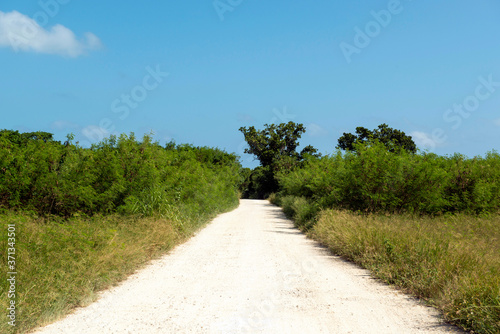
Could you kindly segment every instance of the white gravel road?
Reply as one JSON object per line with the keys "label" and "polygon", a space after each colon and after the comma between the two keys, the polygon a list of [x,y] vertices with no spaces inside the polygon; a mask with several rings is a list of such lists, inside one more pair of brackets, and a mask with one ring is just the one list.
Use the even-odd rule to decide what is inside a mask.
{"label": "white gravel road", "polygon": [[35,333],[93,333],[339,333],[442,333],[459,332],[455,328],[442,323],[436,311],[419,303],[370,277],[368,272],[329,254],[326,250],[299,232],[283,215],[281,209],[261,200],[242,200],[238,209],[220,216],[190,240],[134,275],[120,285],[103,293],[98,301],[85,308],[79,309],[64,319],[41,329]]}

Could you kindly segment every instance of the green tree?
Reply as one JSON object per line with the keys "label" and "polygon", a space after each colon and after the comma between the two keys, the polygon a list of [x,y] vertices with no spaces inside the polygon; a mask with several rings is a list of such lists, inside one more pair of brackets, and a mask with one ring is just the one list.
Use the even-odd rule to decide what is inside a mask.
{"label": "green tree", "polygon": [[356,151],[355,144],[365,143],[376,140],[385,145],[388,151],[393,152],[397,151],[399,149],[403,149],[411,153],[416,153],[417,149],[416,145],[412,139],[412,137],[407,135],[402,131],[391,128],[385,123],[378,126],[378,128],[372,131],[362,127],[356,127],[356,134],[348,133],[344,133],[338,140],[337,148],[344,150]]}
{"label": "green tree", "polygon": [[291,122],[278,124],[265,124],[264,130],[258,130],[252,126],[247,128],[243,126],[238,130],[242,132],[249,147],[243,152],[255,155],[260,162],[261,166],[256,168],[251,174],[247,176],[246,184],[247,188],[243,193],[243,197],[258,198],[263,198],[278,190],[278,183],[275,177],[275,173],[283,169],[290,169],[309,155],[315,156],[319,156],[316,149],[310,145],[307,146],[299,152],[296,151],[299,144],[298,140],[306,130],[303,124]]}
{"label": "green tree", "polygon": [[264,130],[257,130],[252,126],[248,128],[242,127],[238,130],[243,133],[249,147],[243,152],[255,155],[263,167],[274,166],[281,158],[288,157],[294,158],[298,161],[303,159],[306,154],[317,155],[317,150],[310,145],[304,148],[300,153],[296,151],[299,144],[298,140],[306,130],[303,124],[296,123],[290,122],[277,125],[273,124],[270,125],[266,124]]}
{"label": "green tree", "polygon": [[9,130],[5,129],[0,131],[0,137],[6,138],[12,143],[18,145],[26,145],[30,141],[42,140],[44,142],[55,142],[53,139],[53,134],[46,132],[41,131],[25,133],[21,133],[16,130]]}

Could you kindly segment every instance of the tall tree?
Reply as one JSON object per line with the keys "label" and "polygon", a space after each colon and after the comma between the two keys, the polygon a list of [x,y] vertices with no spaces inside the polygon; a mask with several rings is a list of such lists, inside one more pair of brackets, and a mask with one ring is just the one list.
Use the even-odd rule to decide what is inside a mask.
{"label": "tall tree", "polygon": [[348,133],[344,133],[338,140],[337,148],[345,150],[355,151],[355,144],[368,142],[372,140],[377,140],[385,145],[390,152],[394,152],[399,148],[405,149],[407,152],[416,153],[417,149],[416,145],[412,139],[412,137],[407,135],[402,131],[391,128],[385,123],[378,126],[378,128],[372,131],[362,127],[356,127],[356,134]]}
{"label": "tall tree", "polygon": [[313,155],[318,151],[310,145],[304,148],[300,153],[295,150],[299,144],[298,140],[306,130],[303,124],[296,123],[290,122],[277,125],[273,124],[270,125],[266,124],[264,130],[257,130],[252,126],[248,128],[242,127],[238,130],[243,133],[249,147],[243,152],[255,155],[263,167],[272,166],[280,159],[284,157],[290,157],[299,160],[303,159],[306,153]]}
{"label": "tall tree", "polygon": [[298,140],[306,130],[303,124],[299,124],[292,122],[278,124],[265,124],[264,130],[258,130],[252,126],[247,128],[243,126],[239,129],[244,135],[246,141],[249,147],[245,149],[245,153],[254,154],[260,162],[262,164],[251,172],[246,183],[247,188],[244,192],[244,197],[257,198],[264,198],[273,192],[278,191],[278,184],[274,176],[275,172],[280,169],[290,168],[302,160],[308,155],[318,156],[316,149],[310,145],[307,146],[299,152],[296,151],[299,144]]}

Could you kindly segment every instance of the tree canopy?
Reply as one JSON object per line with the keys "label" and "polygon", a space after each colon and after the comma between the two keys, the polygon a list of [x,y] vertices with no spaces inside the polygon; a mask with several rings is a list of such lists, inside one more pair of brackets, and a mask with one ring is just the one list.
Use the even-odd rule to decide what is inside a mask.
{"label": "tree canopy", "polygon": [[262,165],[256,168],[245,176],[245,180],[242,191],[244,197],[255,198],[264,198],[273,192],[278,191],[278,183],[275,177],[275,172],[283,169],[287,169],[291,168],[304,159],[308,155],[318,156],[317,150],[313,146],[309,145],[305,147],[299,152],[296,151],[299,144],[298,140],[306,130],[303,124],[290,122],[278,124],[265,124],[264,130],[258,130],[252,126],[247,128],[243,126],[239,129],[244,135],[246,141],[249,147],[243,152],[255,155]]}
{"label": "tree canopy", "polygon": [[247,127],[242,127],[238,130],[243,133],[249,147],[243,152],[255,155],[263,167],[272,166],[281,159],[285,157],[290,157],[296,160],[302,160],[306,154],[317,155],[317,150],[310,145],[306,146],[301,152],[297,152],[297,148],[299,144],[298,140],[306,130],[303,124],[296,123],[290,122],[277,125],[273,124],[265,124],[264,130],[256,130],[254,126]]}
{"label": "tree canopy", "polygon": [[399,148],[404,149],[409,152],[416,153],[417,149],[416,145],[412,139],[412,137],[407,135],[402,131],[391,128],[385,123],[378,126],[378,128],[372,131],[362,127],[356,127],[356,134],[348,133],[344,133],[338,140],[338,144],[337,148],[344,150],[356,151],[355,144],[370,142],[368,141],[377,140],[385,145],[390,152],[394,152]]}
{"label": "tree canopy", "polygon": [[53,134],[46,132],[41,131],[33,132],[21,133],[16,130],[9,130],[5,129],[0,131],[0,137],[6,138],[11,142],[17,145],[25,145],[28,141],[41,140],[45,142],[50,142],[54,141],[53,138]]}

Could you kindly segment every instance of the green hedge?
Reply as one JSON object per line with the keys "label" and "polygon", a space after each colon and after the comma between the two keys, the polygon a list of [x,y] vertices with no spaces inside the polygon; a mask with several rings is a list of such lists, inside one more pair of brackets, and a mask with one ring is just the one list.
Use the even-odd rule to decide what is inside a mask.
{"label": "green hedge", "polygon": [[413,154],[402,150],[396,153],[389,153],[383,144],[375,142],[368,145],[359,145],[356,152],[342,153],[338,151],[334,154],[317,158],[311,157],[299,167],[291,171],[285,171],[277,174],[282,195],[291,195],[304,198],[315,203],[322,208],[341,208],[366,212],[407,212],[427,214],[437,214],[449,212],[466,212],[470,213],[497,212],[500,208],[500,155],[494,151],[483,157],[467,158],[459,154],[451,156],[440,156],[430,153]]}
{"label": "green hedge", "polygon": [[147,134],[140,142],[132,135],[111,136],[87,149],[71,143],[71,137],[63,144],[46,137],[42,139],[36,137],[23,140],[13,140],[22,137],[13,135],[14,131],[2,130],[0,134],[0,208],[30,210],[42,215],[49,214],[68,216],[76,214],[87,214],[121,212],[150,214],[154,211],[161,210],[161,206],[174,203],[211,211],[215,207],[225,205],[224,201],[234,203],[238,199],[239,172],[241,166],[236,155],[217,149],[169,143],[164,147],[153,141]]}

